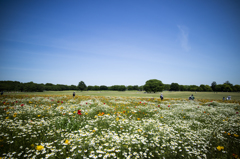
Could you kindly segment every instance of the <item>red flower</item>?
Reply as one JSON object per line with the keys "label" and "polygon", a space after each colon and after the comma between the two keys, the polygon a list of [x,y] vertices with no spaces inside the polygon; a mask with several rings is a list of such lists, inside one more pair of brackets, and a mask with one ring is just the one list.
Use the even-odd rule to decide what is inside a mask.
{"label": "red flower", "polygon": [[170,107],[170,105],[167,106]]}
{"label": "red flower", "polygon": [[104,102],[104,104],[105,104],[105,103]]}
{"label": "red flower", "polygon": [[17,100],[16,103],[18,102]]}
{"label": "red flower", "polygon": [[63,103],[63,101],[60,102]]}
{"label": "red flower", "polygon": [[157,106],[160,107],[160,105]]}
{"label": "red flower", "polygon": [[57,101],[58,104],[60,101]]}
{"label": "red flower", "polygon": [[86,104],[87,104],[87,103],[86,102]]}
{"label": "red flower", "polygon": [[141,103],[141,102],[140,101],[140,103]]}
{"label": "red flower", "polygon": [[24,106],[24,104],[21,104],[21,106]]}
{"label": "red flower", "polygon": [[236,112],[236,114],[239,114],[239,112]]}
{"label": "red flower", "polygon": [[199,109],[199,106],[198,107]]}
{"label": "red flower", "polygon": [[81,113],[81,109],[80,111],[79,109],[77,114],[82,115]]}

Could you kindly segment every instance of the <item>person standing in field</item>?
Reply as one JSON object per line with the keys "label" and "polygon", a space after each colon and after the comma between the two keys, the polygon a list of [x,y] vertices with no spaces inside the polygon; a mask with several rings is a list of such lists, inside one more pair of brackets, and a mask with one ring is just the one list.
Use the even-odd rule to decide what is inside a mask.
{"label": "person standing in field", "polygon": [[75,92],[73,92],[73,99],[75,96]]}
{"label": "person standing in field", "polygon": [[162,92],[160,96],[161,100],[163,100],[163,96]]}

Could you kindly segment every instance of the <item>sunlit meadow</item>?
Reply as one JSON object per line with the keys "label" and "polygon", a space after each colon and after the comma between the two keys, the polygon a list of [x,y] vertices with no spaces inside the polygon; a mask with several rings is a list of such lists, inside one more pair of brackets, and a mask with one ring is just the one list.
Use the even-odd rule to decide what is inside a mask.
{"label": "sunlit meadow", "polygon": [[162,101],[157,98],[115,97],[89,96],[67,96],[47,95],[43,96],[15,95],[0,96],[0,117],[1,123],[0,130],[0,158],[95,158],[187,158],[239,158],[240,152],[240,104],[236,101],[217,101],[205,100],[189,101],[186,99],[165,99]]}

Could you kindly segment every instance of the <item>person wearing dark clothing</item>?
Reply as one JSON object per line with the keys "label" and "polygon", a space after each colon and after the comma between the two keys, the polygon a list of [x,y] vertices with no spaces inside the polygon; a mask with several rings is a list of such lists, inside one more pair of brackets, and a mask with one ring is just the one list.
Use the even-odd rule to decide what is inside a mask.
{"label": "person wearing dark clothing", "polygon": [[73,99],[75,96],[75,92],[73,92]]}
{"label": "person wearing dark clothing", "polygon": [[160,95],[161,100],[163,100],[163,94]]}

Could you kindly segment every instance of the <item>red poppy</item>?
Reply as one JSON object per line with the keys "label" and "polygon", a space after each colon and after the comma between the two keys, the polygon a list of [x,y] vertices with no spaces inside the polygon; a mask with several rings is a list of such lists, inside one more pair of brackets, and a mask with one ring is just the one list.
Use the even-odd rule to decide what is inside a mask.
{"label": "red poppy", "polygon": [[105,104],[105,103],[104,102],[104,104]]}
{"label": "red poppy", "polygon": [[141,102],[140,101],[140,103],[141,103]]}
{"label": "red poppy", "polygon": [[170,107],[170,105],[167,106]]}
{"label": "red poppy", "polygon": [[21,104],[21,106],[24,106],[24,104]]}
{"label": "red poppy", "polygon": [[79,109],[77,114],[82,115],[81,110],[80,111]]}
{"label": "red poppy", "polygon": [[57,101],[58,104],[60,101]]}
{"label": "red poppy", "polygon": [[160,105],[157,106],[160,107]]}
{"label": "red poppy", "polygon": [[18,102],[17,100],[16,103]]}
{"label": "red poppy", "polygon": [[236,114],[239,114],[239,112],[236,112]]}
{"label": "red poppy", "polygon": [[86,104],[87,104],[87,103],[86,102]]}
{"label": "red poppy", "polygon": [[60,102],[63,103],[63,101]]}

